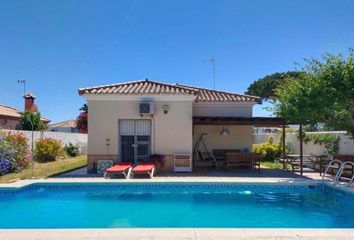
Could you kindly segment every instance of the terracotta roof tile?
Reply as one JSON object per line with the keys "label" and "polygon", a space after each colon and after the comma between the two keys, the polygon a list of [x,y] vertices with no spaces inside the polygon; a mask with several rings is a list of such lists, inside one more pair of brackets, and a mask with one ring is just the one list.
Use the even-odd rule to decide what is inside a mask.
{"label": "terracotta roof tile", "polygon": [[0,105],[0,114],[1,116],[5,116],[17,118],[20,118],[21,111],[17,109],[4,105]]}
{"label": "terracotta roof tile", "polygon": [[[19,119],[21,116],[22,111],[18,109],[4,105],[0,104],[0,116],[7,117],[15,119]],[[50,121],[51,120],[43,117],[41,117],[41,120],[45,122],[45,123],[49,123]]]}
{"label": "terracotta roof tile", "polygon": [[152,81],[146,79],[142,80],[124,83],[115,84],[86,88],[79,89],[79,95],[88,94],[135,94],[139,95],[150,94],[196,94],[194,90],[189,89],[175,85],[171,84],[163,83]]}
{"label": "terracotta roof tile", "polygon": [[69,120],[61,122],[60,122],[48,125],[48,128],[56,128],[63,127],[72,128],[76,128],[77,125],[76,120]]}
{"label": "terracotta roof tile", "polygon": [[198,102],[248,102],[253,101],[257,102],[260,100],[258,97],[249,95],[233,93],[229,92],[222,91],[196,87],[187,85],[179,84],[175,84],[178,86],[188,88],[198,92],[196,100]]}
{"label": "terracotta roof tile", "polygon": [[178,95],[196,95],[196,101],[199,102],[258,102],[260,98],[253,96],[233,93],[221,91],[202,88],[179,84],[171,84],[152,81],[146,79],[137,81],[107,85],[85,88],[79,89],[79,95],[90,94],[111,94],[132,95],[136,95],[155,94],[159,95],[163,94]]}

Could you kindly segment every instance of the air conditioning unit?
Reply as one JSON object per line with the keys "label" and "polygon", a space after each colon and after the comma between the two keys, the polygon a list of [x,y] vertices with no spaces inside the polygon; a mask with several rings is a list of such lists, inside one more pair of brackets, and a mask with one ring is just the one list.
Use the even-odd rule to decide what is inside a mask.
{"label": "air conditioning unit", "polygon": [[139,105],[139,111],[140,115],[153,115],[154,113],[154,103],[150,102],[141,102]]}

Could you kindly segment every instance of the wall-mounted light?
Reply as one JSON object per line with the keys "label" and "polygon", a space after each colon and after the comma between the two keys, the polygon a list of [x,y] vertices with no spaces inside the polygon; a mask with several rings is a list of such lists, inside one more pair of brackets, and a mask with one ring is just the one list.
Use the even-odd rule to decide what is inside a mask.
{"label": "wall-mounted light", "polygon": [[230,135],[230,133],[228,129],[224,126],[220,132],[220,135],[227,136],[225,135]]}
{"label": "wall-mounted light", "polygon": [[162,107],[164,114],[167,114],[169,109],[169,106],[167,105],[163,105]]}

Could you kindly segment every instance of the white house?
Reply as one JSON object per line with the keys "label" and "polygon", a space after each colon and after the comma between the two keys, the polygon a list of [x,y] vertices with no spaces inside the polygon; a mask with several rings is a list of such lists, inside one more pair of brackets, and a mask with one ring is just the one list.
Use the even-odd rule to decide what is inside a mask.
{"label": "white house", "polygon": [[162,154],[165,158],[163,170],[168,171],[173,170],[173,154],[192,154],[194,146],[202,133],[207,133],[208,149],[246,149],[250,150],[253,142],[252,130],[253,126],[271,121],[273,122],[278,119],[252,118],[252,107],[260,101],[257,97],[178,84],[171,84],[153,81],[145,79],[137,81],[85,88],[79,89],[79,94],[87,100],[88,104],[88,171],[95,168],[97,160],[108,159],[116,161],[129,161],[135,163],[147,158],[151,154]]}

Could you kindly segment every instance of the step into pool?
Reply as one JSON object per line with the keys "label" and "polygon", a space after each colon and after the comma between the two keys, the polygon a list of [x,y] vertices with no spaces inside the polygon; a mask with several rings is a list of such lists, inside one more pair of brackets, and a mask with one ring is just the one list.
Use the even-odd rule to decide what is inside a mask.
{"label": "step into pool", "polygon": [[252,184],[230,183],[44,183],[39,183],[16,189],[10,189],[0,188],[0,228],[6,229],[47,228],[153,228],[182,227],[205,228],[354,228],[354,196],[338,190],[334,192],[332,188],[318,183],[308,184]]}

